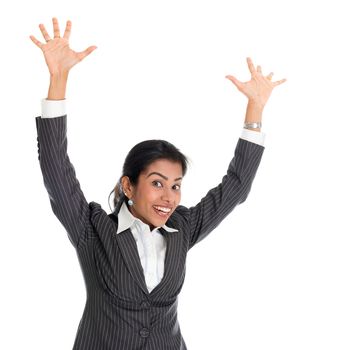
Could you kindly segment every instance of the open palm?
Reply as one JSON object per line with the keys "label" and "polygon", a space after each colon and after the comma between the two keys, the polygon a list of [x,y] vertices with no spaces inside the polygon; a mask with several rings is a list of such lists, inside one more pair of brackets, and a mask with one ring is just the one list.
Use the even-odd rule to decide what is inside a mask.
{"label": "open palm", "polygon": [[240,92],[241,91],[244,95],[246,95],[249,100],[253,101],[259,105],[263,107],[268,100],[274,87],[278,86],[286,81],[286,78],[278,81],[272,82],[273,72],[266,76],[262,75],[261,67],[258,65],[256,69],[252,62],[251,58],[247,57],[247,62],[251,75],[251,80],[246,82],[242,82],[238,80],[238,79],[231,75],[225,76],[234,83]]}
{"label": "open palm", "polygon": [[60,31],[58,21],[55,17],[52,20],[53,24],[54,38],[52,39],[47,32],[44,25],[40,23],[39,27],[47,44],[45,44],[36,39],[32,34],[29,38],[43,51],[46,63],[51,75],[64,73],[68,73],[70,69],[97,48],[96,46],[91,46],[81,52],[76,52],[69,47],[69,40],[72,25],[71,21],[67,21],[65,31],[63,37],[60,36]]}

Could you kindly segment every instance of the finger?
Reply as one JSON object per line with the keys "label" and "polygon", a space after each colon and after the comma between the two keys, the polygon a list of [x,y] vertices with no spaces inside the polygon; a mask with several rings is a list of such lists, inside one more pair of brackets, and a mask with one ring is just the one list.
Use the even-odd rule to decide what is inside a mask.
{"label": "finger", "polygon": [[43,36],[46,41],[47,42],[51,40],[50,36],[48,34],[44,25],[43,24],[39,24],[39,27]]}
{"label": "finger", "polygon": [[275,82],[273,82],[273,86],[276,86],[281,84],[285,82],[287,79],[283,79]]}
{"label": "finger", "polygon": [[79,60],[82,60],[93,51],[98,47],[95,46],[91,46],[89,47],[85,50],[81,52],[78,53],[78,56]]}
{"label": "finger", "polygon": [[70,20],[68,20],[66,24],[66,26],[63,38],[67,39],[68,40],[70,36],[71,32],[71,28],[72,24]]}
{"label": "finger", "polygon": [[228,75],[226,76],[225,77],[230,80],[235,84],[237,88],[239,88],[243,85],[242,82],[241,82],[236,78],[234,76]]}
{"label": "finger", "polygon": [[269,75],[268,75],[265,77],[269,80],[271,80],[274,73],[272,72],[270,72]]}
{"label": "finger", "polygon": [[34,44],[40,48],[42,48],[43,45],[45,45],[38,40],[32,35],[30,35],[30,39],[32,40]]}
{"label": "finger", "polygon": [[250,71],[250,72],[252,75],[256,73],[256,71],[252,61],[250,57],[247,57],[247,61],[248,67]]}
{"label": "finger", "polygon": [[262,73],[261,67],[259,64],[257,67],[257,71],[258,73]]}
{"label": "finger", "polygon": [[60,38],[60,31],[58,21],[56,17],[54,17],[53,19],[52,17],[53,26],[54,34],[54,38]]}

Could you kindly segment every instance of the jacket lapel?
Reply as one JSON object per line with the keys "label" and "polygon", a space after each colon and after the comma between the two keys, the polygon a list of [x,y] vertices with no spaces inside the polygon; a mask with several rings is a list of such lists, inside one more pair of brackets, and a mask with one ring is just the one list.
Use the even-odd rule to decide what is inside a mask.
{"label": "jacket lapel", "polygon": [[139,256],[136,243],[132,234],[130,228],[127,229],[117,234],[118,224],[118,213],[120,209],[122,203],[119,202],[113,213],[107,215],[114,221],[116,227],[114,237],[117,243],[122,256],[129,271],[132,277],[144,292],[148,293],[144,275],[143,270]]}
{"label": "jacket lapel", "polygon": [[136,243],[130,229],[125,230],[116,235],[117,242],[126,265],[131,275],[140,287],[145,293],[149,293],[146,284],[143,270],[139,256]]}
{"label": "jacket lapel", "polygon": [[178,269],[178,265],[180,258],[181,238],[180,232],[167,232],[164,228],[160,228],[161,233],[162,233],[166,240],[166,253],[164,265],[164,272],[163,277],[159,284],[151,291],[150,295],[165,295],[164,291],[170,284],[174,283],[174,277]]}

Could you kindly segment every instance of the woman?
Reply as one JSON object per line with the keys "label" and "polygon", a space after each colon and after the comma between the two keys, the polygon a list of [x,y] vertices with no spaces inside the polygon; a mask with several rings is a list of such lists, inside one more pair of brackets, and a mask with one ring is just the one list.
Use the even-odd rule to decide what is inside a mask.
{"label": "woman", "polygon": [[236,206],[245,200],[249,192],[263,153],[263,136],[260,130],[263,109],[274,87],[286,80],[272,82],[272,73],[263,77],[260,65],[255,68],[251,60],[247,60],[252,79],[244,84],[232,76],[227,76],[248,99],[244,129],[236,147],[235,154],[221,183],[207,193],[198,204],[189,208],[180,205],[181,193],[181,182],[187,170],[187,159],[174,145],[162,140],[150,140],[139,143],[127,155],[120,180],[115,188],[114,211],[108,215],[97,202],[87,202],[76,178],[74,168],[68,157],[66,129],[67,117],[64,104],[66,85],[70,69],[97,48],[93,45],[82,52],[75,52],[68,46],[72,23],[68,21],[62,38],[57,19],[53,18],[54,39],[50,38],[43,24],[39,26],[46,42],[42,43],[32,36],[31,40],[42,50],[50,73],[50,84],[47,99],[42,101],[42,116],[36,118],[39,159],[45,186],[48,192],[53,212],[64,226],[77,253],[85,280],[87,295],[86,305],[78,328],[73,349],[89,350],[186,349],[177,318],[177,297],[183,285],[187,252],[197,243],[207,236]]}

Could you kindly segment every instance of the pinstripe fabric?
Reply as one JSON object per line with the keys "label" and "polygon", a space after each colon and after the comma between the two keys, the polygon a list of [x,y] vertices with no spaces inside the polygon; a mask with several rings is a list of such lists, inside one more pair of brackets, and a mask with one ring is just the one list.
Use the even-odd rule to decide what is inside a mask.
{"label": "pinstripe fabric", "polygon": [[263,153],[264,147],[240,138],[235,149],[235,154],[221,183],[206,194],[198,204],[189,208],[179,205],[167,222],[167,226],[178,229],[178,232],[169,232],[160,227],[160,231],[165,238],[167,247],[163,279],[150,293],[147,288],[135,241],[130,230],[127,229],[117,234],[119,205],[113,213],[107,214],[97,202],[87,202],[76,178],[74,169],[67,154],[67,115],[48,119],[36,117],[38,139],[38,157],[45,185],[53,212],[65,228],[69,238],[77,253],[84,278],[87,294],[85,308],[77,330],[73,350],[187,350],[177,318],[178,295],[184,283],[187,252],[196,244],[205,238],[235,207],[246,199],[249,192]]}

